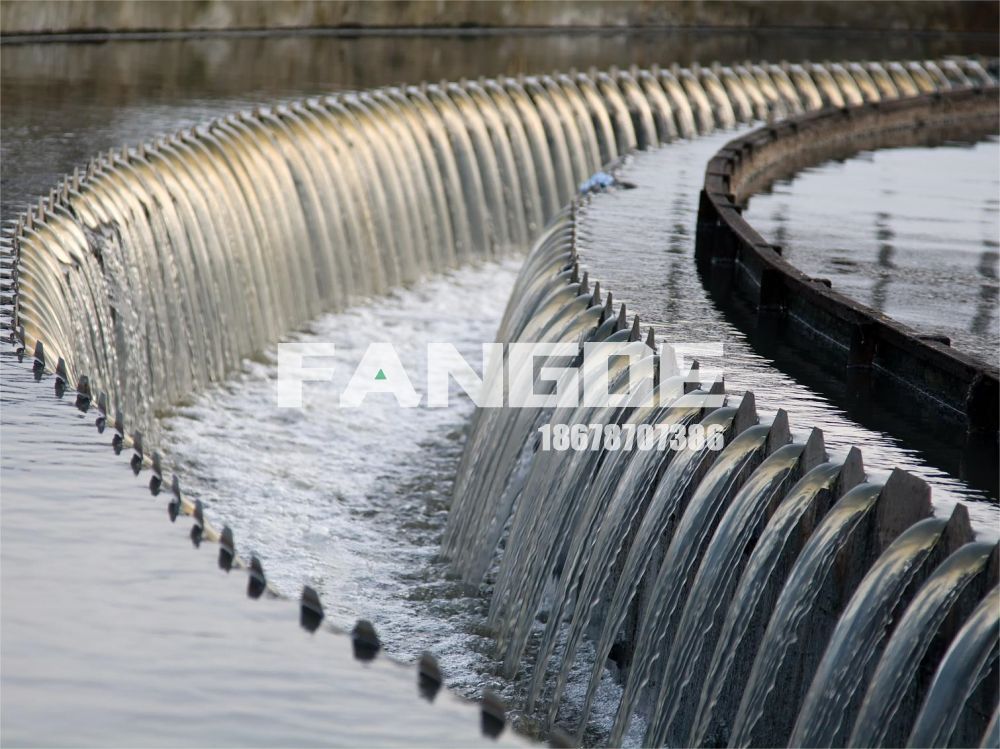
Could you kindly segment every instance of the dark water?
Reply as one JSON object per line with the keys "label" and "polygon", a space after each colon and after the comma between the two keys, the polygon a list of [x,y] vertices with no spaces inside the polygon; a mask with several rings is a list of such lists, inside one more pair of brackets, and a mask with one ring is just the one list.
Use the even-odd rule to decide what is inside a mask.
{"label": "dark water", "polygon": [[[27,364],[16,364],[7,347],[0,361],[2,424],[2,733],[6,745],[398,744],[469,745],[477,742],[476,711],[443,697],[430,709],[417,702],[413,673],[382,659],[365,668],[351,660],[347,638],[323,634],[311,638],[296,627],[293,604],[244,599],[241,579],[218,572],[208,550],[193,551],[186,539],[187,524],[169,525],[164,508],[108,449],[109,436],[96,437],[90,418],[51,396],[51,380],[35,384]],[[992,51],[993,42],[933,38],[685,33],[677,35],[582,34],[473,37],[256,37],[83,44],[7,45],[0,46],[2,191],[0,218],[10,220],[25,204],[98,151],[135,142],[259,102],[393,82],[579,67],[755,58],[935,56],[952,52]],[[431,505],[394,504],[378,482],[400,475],[380,465],[374,449],[342,479],[365,486],[364,503],[343,508],[357,533],[346,564],[323,552],[326,486],[318,470],[312,505],[301,506],[302,486],[289,479],[289,496],[280,493],[281,461],[261,461],[276,483],[266,495],[251,474],[242,483],[223,479],[245,464],[209,460],[206,425],[240,423],[245,437],[259,414],[251,399],[241,403],[238,390],[212,392],[171,416],[177,453],[192,479],[234,523],[249,516],[241,502],[249,493],[291,539],[281,573],[291,594],[301,580],[330,581],[329,591],[356,587],[330,608],[341,625],[362,612],[365,595],[394,597],[375,611],[395,611],[402,621],[388,627],[397,653],[412,654],[405,646],[406,626],[418,627],[429,642],[439,634],[432,622],[460,615],[454,608],[424,604],[435,524],[412,519]],[[360,585],[377,577],[400,543],[391,533],[409,521],[424,544],[400,557],[417,568],[412,593],[402,604],[399,579],[375,592]],[[453,471],[457,450],[424,450],[417,444],[405,457],[416,494],[441,490],[425,484]],[[455,418],[428,425],[422,445],[454,444]],[[447,674],[471,693],[490,681],[486,657],[473,662],[477,674]],[[682,216],[693,216],[694,182],[670,199]],[[484,325],[501,311],[468,304],[465,312]],[[467,631],[439,646],[453,653],[470,648]],[[248,364],[252,386],[262,393],[269,374]],[[368,310],[374,326],[394,324],[392,311]],[[690,257],[676,256],[676,277],[694,271]],[[690,151],[690,174],[700,176],[701,151]],[[254,534],[250,520],[235,529],[238,543]],[[442,281],[474,291],[475,277]],[[198,431],[200,442],[183,442],[184,430]],[[665,203],[661,198],[641,210],[655,214]],[[786,383],[775,381],[774,399]],[[368,523],[373,505],[380,518]]]}
{"label": "dark water", "polygon": [[949,336],[952,346],[996,366],[1000,360],[1000,278],[997,271],[1000,260],[1000,148],[995,138],[970,146],[893,149],[862,154],[845,162],[824,164],[774,186],[770,193],[752,197],[745,215],[767,240],[784,246],[783,256],[808,275],[829,278],[835,289],[926,334]]}

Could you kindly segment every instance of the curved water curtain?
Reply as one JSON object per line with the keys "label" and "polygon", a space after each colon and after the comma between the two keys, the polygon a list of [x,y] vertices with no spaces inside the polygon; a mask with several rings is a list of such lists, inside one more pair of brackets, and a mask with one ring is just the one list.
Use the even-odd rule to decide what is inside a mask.
{"label": "curved water curtain", "polygon": [[[991,81],[974,60],[933,63],[755,64],[561,74],[377,89],[245,111],[166,138],[105,154],[67,178],[14,227],[15,335],[63,385],[99,391],[98,404],[149,427],[156,410],[225,377],[243,358],[323,312],[449,268],[511,253],[553,220],[525,262],[498,334],[499,340],[577,343],[583,340],[627,343],[656,364],[655,342],[577,262],[574,197],[582,180],[626,152],[761,118]],[[547,702],[549,720],[556,720],[583,637],[596,628],[598,648],[577,730],[584,731],[607,656],[616,659],[626,679],[610,740],[619,744],[646,695],[647,742],[782,744],[791,737],[803,699],[827,736],[864,736],[828,704],[815,675],[830,674],[860,695],[878,671],[874,652],[864,659],[864,673],[845,677],[836,666],[860,631],[865,643],[893,642],[885,610],[902,611],[939,556],[970,539],[957,520],[928,536],[919,554],[883,562],[900,584],[876,586],[881,609],[873,612],[850,597],[876,559],[899,551],[891,542],[930,511],[918,481],[898,472],[885,485],[861,483],[859,458],[828,462],[820,434],[792,443],[785,414],[759,416],[750,393],[732,399],[720,383],[698,383],[697,374],[662,371],[653,407],[482,409],[475,414],[459,470],[443,551],[467,582],[493,581],[490,619],[508,675],[526,664],[535,671],[529,701]],[[563,455],[533,451],[536,427],[556,418],[577,423],[657,425],[679,422],[718,425],[725,435],[725,450],[661,464],[644,454],[601,450]],[[910,708],[899,721],[912,741],[970,731],[965,700],[947,697],[950,678],[982,679],[996,659],[972,640],[925,667],[940,670],[919,716]],[[813,650],[801,653],[776,621],[791,623],[813,638]],[[537,614],[550,598],[554,603],[538,650],[532,640]],[[721,595],[756,606],[749,618],[713,603]],[[795,672],[801,694],[775,694],[773,682]],[[973,617],[955,641],[994,631]],[[628,378],[615,371],[611,388],[624,393]],[[847,577],[829,574],[847,564]]]}
{"label": "curved water curtain", "polygon": [[[226,375],[240,360],[320,313],[456,265],[520,250],[576,192],[576,184],[632,147],[647,147],[750,118],[821,104],[810,79],[773,65],[739,65],[561,74],[384,88],[243,111],[170,136],[100,155],[68,177],[16,223],[10,241],[15,258],[15,330],[29,350],[42,342],[39,358],[71,387],[87,376],[91,389],[107,391],[106,404],[148,427],[156,410]],[[969,85],[969,76],[986,75],[972,62],[885,69],[870,64],[884,90],[910,81],[913,70],[941,85]],[[854,73],[840,77],[839,87],[853,92],[863,79]]]}
{"label": "curved water curtain", "polygon": [[[610,734],[596,734],[613,746],[622,744],[638,716],[644,724],[643,746],[831,744],[849,740],[869,684],[894,705],[902,739],[947,711],[948,735],[983,735],[991,714],[976,714],[982,681],[994,662],[987,650],[980,670],[953,668],[932,650],[921,667],[958,692],[948,703],[945,686],[914,691],[902,670],[880,671],[879,660],[903,615],[937,593],[944,579],[968,590],[974,603],[996,582],[997,568],[980,565],[960,582],[945,571],[954,555],[981,554],[961,505],[949,519],[932,519],[928,485],[898,469],[885,483],[866,483],[859,451],[833,460],[816,429],[803,441],[792,441],[786,414],[757,415],[752,393],[727,397],[721,383],[700,383],[697,373],[677,373],[660,371],[654,406],[479,409],[474,417],[459,472],[442,548],[458,575],[491,591],[490,622],[506,676],[526,675],[528,708],[547,725],[560,723],[582,741],[611,659],[623,681]],[[632,120],[632,135],[656,130],[662,141],[754,118],[856,104],[993,81],[975,62],[940,63],[766,65],[639,71],[618,87]],[[577,207],[536,243],[515,285],[499,333],[500,340],[557,343],[616,341],[647,348],[637,355],[656,360],[655,340],[585,272],[576,254]],[[542,425],[594,423],[634,427],[681,423],[718,426],[724,431],[724,450],[657,455],[617,450],[605,442],[588,451],[537,450],[536,432]],[[562,711],[570,680],[581,669],[589,678],[584,696]],[[612,368],[611,393],[624,393],[628,380]],[[934,622],[915,613],[909,620],[932,637]],[[623,120],[611,117],[606,133],[621,141]],[[688,397],[691,390],[723,399],[713,404]],[[972,627],[939,635],[960,643]],[[586,639],[597,651],[582,658]],[[597,89],[615,78],[596,76]],[[640,91],[648,109],[633,102]]]}

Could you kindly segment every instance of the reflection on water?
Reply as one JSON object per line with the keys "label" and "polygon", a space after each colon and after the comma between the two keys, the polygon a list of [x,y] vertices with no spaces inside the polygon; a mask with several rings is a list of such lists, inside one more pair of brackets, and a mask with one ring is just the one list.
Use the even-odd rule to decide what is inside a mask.
{"label": "reflection on water", "polygon": [[[852,405],[827,374],[813,370],[808,363],[795,370],[796,359],[769,345],[765,336],[751,338],[731,324],[709,297],[695,269],[691,231],[696,220],[694,208],[685,216],[671,211],[664,217],[661,206],[674,205],[676,194],[696,195],[703,181],[705,163],[735,135],[731,132],[707,136],[692,142],[669,145],[656,152],[640,155],[630,162],[624,176],[639,185],[639,189],[602,194],[586,207],[582,224],[581,254],[594,278],[641,317],[643,326],[652,325],[659,341],[690,344],[722,342],[724,357],[698,356],[703,365],[723,369],[729,391],[753,390],[761,412],[786,409],[793,430],[822,429],[830,454],[844,453],[852,444],[861,447],[870,476],[883,476],[896,465],[919,475],[932,485],[936,512],[946,516],[957,501],[968,501],[973,521],[981,537],[997,538],[1000,515],[997,506],[984,500],[984,493],[962,481],[969,473],[961,444],[946,444],[931,431],[879,412],[873,423],[871,405]],[[758,210],[758,214],[772,216],[777,209],[790,216],[787,201]],[[995,493],[995,460],[990,463],[993,476],[975,483]],[[822,383],[823,393],[803,386],[803,382]],[[679,247],[687,254],[683,261],[673,253]]]}
{"label": "reflection on water", "polygon": [[895,149],[863,154],[842,163],[832,163],[810,169],[751,199],[745,216],[766,238],[784,246],[783,256],[806,274],[830,279],[837,290],[924,333],[949,337],[952,346],[996,365],[1000,359],[1000,285],[997,274],[1000,216],[996,196],[1000,187],[1000,145],[995,138],[970,146]]}
{"label": "reflection on water", "polygon": [[[991,324],[995,327],[994,312],[997,306],[997,290],[1000,286],[998,274],[998,265],[1000,265],[1000,254],[997,249],[1000,244],[1000,237],[991,237],[983,240],[984,249],[981,255],[977,269],[981,278],[979,289],[979,303],[970,323],[970,332],[983,339],[989,335]],[[1000,202],[993,196],[983,201],[982,212],[985,217],[995,217],[1000,210]]]}
{"label": "reflection on water", "polygon": [[892,242],[894,235],[888,224],[890,217],[886,212],[878,211],[875,217],[875,235],[879,242],[877,263],[880,269],[876,283],[873,289],[871,306],[880,312],[885,312],[886,296],[891,276],[889,272],[896,268],[892,261],[894,249]]}
{"label": "reflection on water", "polygon": [[923,59],[950,54],[995,54],[996,41],[988,38],[889,36],[838,34],[687,30],[675,32],[604,32],[470,36],[334,36],[312,35],[225,37],[91,43],[3,44],[0,48],[0,98],[4,112],[0,148],[4,165],[0,216],[8,218],[31,197],[46,193],[63,174],[101,150],[143,140],[157,132],[172,131],[251,104],[393,83],[559,70],[715,60],[896,57]]}

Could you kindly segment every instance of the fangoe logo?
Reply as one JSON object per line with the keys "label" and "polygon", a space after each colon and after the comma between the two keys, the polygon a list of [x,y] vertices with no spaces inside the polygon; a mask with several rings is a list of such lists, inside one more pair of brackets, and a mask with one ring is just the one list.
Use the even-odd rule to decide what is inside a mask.
{"label": "fangoe logo", "polygon": [[[479,371],[468,362],[453,343],[427,343],[422,391],[418,390],[392,342],[370,342],[339,395],[338,406],[349,408],[363,407],[367,399],[391,397],[402,408],[441,408],[449,406],[453,383],[481,408],[546,408],[667,406],[681,395],[703,398],[705,407],[721,407],[724,396],[710,391],[712,383],[722,378],[722,368],[705,366],[704,361],[723,358],[722,343],[662,344],[656,352],[641,341],[583,343],[482,343]],[[337,365],[335,344],[324,342],[279,343],[276,391],[278,407],[302,408],[304,382],[332,382]]]}

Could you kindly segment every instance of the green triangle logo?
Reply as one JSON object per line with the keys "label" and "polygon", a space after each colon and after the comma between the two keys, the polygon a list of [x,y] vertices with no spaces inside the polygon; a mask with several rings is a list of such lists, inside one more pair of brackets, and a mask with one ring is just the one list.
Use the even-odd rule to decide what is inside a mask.
{"label": "green triangle logo", "polygon": [[385,374],[382,369],[379,369],[374,379],[377,380],[386,380],[387,378]]}

